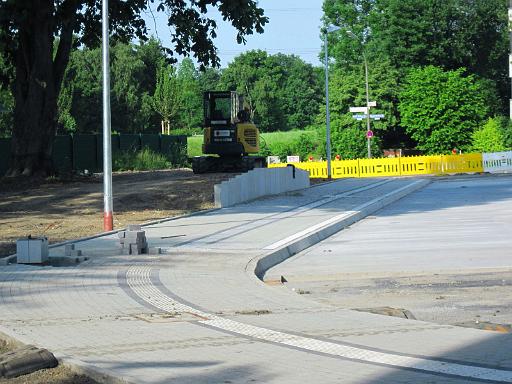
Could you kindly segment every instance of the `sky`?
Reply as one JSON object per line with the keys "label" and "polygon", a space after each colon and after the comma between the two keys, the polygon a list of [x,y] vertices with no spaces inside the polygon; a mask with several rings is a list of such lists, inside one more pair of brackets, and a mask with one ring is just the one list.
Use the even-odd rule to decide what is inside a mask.
{"label": "sky", "polygon": [[[246,45],[239,45],[236,41],[236,31],[229,23],[222,20],[218,11],[212,12],[210,16],[217,21],[217,36],[215,40],[222,67],[226,67],[235,57],[245,51],[259,49],[264,50],[271,54],[281,53],[299,55],[303,60],[316,66],[322,65],[319,59],[321,48],[320,28],[321,24],[323,0],[259,0],[258,5],[263,9],[270,22],[266,24],[264,34],[256,34],[248,36]],[[154,12],[156,18],[155,22],[149,14],[145,19],[150,32],[161,40],[164,46],[170,46],[170,32],[163,14]]]}

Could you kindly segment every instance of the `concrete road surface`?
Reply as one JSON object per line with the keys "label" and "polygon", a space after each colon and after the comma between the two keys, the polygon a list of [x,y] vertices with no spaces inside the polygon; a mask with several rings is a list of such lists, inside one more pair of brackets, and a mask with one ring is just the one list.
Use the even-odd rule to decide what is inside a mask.
{"label": "concrete road surface", "polygon": [[[284,286],[269,286],[255,277],[287,256],[300,251],[402,197],[424,187],[430,180],[405,179],[347,179],[284,195],[260,200],[234,207],[157,223],[145,227],[150,246],[160,246],[165,253],[157,255],[121,255],[116,234],[77,242],[75,246],[91,259],[76,266],[64,267],[17,265],[0,266],[0,330],[25,342],[47,347],[65,361],[95,369],[104,382],[119,383],[457,383],[477,382],[512,383],[512,335],[377,315],[340,308],[311,300],[305,295],[297,295]],[[447,191],[439,188],[427,193],[437,193],[439,202],[449,201]],[[418,203],[411,217],[423,214],[422,203]],[[63,255],[63,246],[51,250],[53,256]],[[427,226],[425,233],[437,232],[435,226]],[[325,269],[319,265],[318,272],[325,273]],[[353,263],[353,272],[361,268]]]}
{"label": "concrete road surface", "polygon": [[344,308],[367,308],[390,307],[407,309],[418,319],[444,324],[459,324],[478,327],[492,327],[491,323],[506,331],[512,323],[512,175],[480,177],[452,177],[433,182],[427,187],[380,211],[292,258],[267,272],[267,279],[276,279],[284,276],[288,281],[287,286],[296,292],[305,293],[314,300]]}

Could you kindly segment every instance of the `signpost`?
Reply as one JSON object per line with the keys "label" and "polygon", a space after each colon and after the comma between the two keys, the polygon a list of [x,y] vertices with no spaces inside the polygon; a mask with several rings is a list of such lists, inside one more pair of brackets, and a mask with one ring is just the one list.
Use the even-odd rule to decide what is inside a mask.
{"label": "signpost", "polygon": [[370,111],[371,107],[377,107],[377,101],[369,101],[368,92],[367,69],[366,63],[365,61],[366,81],[366,86],[367,106],[363,107],[350,107],[349,111],[356,114],[352,117],[358,121],[367,120],[367,134],[366,132],[368,151],[368,158],[371,158],[371,145],[370,140],[374,135],[370,128],[370,119],[379,120],[385,118],[384,114],[371,114]]}
{"label": "signpost", "polygon": [[[370,118],[374,120],[380,120],[384,118],[386,116],[383,114],[370,114]],[[366,114],[355,114],[357,115],[353,115],[353,118],[360,121],[368,118]]]}

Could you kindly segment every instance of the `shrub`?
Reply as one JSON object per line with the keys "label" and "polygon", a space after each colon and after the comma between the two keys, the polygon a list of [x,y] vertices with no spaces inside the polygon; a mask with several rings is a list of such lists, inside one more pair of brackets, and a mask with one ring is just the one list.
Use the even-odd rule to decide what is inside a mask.
{"label": "shrub", "polygon": [[481,152],[497,152],[505,150],[504,137],[503,133],[502,128],[498,119],[494,118],[489,118],[486,124],[481,128],[473,132],[472,137],[472,147],[474,151]]}
{"label": "shrub", "polygon": [[486,99],[487,93],[483,92],[482,85],[473,75],[466,76],[463,68],[453,71],[445,71],[439,67],[428,66],[424,68],[412,68],[407,76],[400,97],[399,111],[401,115],[401,124],[412,139],[418,143],[417,148],[431,154],[450,151],[454,147],[464,149],[471,146],[471,134],[485,119],[488,115],[488,103]]}
{"label": "shrub", "polygon": [[167,155],[167,159],[169,160],[172,167],[179,168],[189,167],[190,165],[188,160],[187,151],[187,145],[180,145],[176,144],[170,148],[170,150]]}
{"label": "shrub", "polygon": [[155,152],[145,147],[142,151],[122,151],[114,153],[113,158],[113,170],[117,171],[130,170],[154,170],[168,168],[170,167],[170,163],[164,155]]}
{"label": "shrub", "polygon": [[[366,131],[360,128],[353,128],[349,127],[332,133],[331,144],[333,157],[338,154],[344,159],[355,159],[366,158],[368,155]],[[379,138],[371,138],[371,145],[372,157],[379,157],[382,153],[379,146]]]}
{"label": "shrub", "polygon": [[286,157],[291,155],[295,155],[295,147],[293,143],[287,142],[289,143],[283,142],[277,142],[275,143],[270,145],[270,150],[271,154],[275,156],[279,156],[280,160],[284,163],[286,161]]}
{"label": "shrub", "polygon": [[310,155],[316,154],[318,149],[318,140],[315,135],[309,134],[301,134],[298,139],[293,142],[294,153],[300,156],[301,161],[306,161]]}

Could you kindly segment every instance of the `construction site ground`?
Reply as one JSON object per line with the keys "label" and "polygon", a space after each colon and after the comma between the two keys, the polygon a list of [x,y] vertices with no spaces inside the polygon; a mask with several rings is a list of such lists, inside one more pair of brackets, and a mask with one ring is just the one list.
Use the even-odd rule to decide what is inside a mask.
{"label": "construction site ground", "polygon": [[[103,232],[103,183],[102,174],[89,176],[77,176],[70,180],[49,179],[31,180],[26,178],[2,179],[0,183],[0,258],[15,253],[16,239],[30,235],[35,236],[47,236],[50,244],[92,235]],[[178,216],[190,212],[213,208],[214,204],[213,186],[234,175],[230,174],[216,174],[194,175],[190,169],[177,169],[145,172],[123,172],[113,174],[114,216],[114,228],[121,228],[130,223],[140,223],[168,217]]]}
{"label": "construction site ground", "polygon": [[[3,179],[0,185],[0,258],[16,253],[16,239],[30,235],[37,236],[46,235],[51,243],[56,243],[100,233],[103,229],[102,211],[103,207],[103,182],[102,175],[77,176],[70,180],[48,179],[30,180],[25,178]],[[138,223],[185,214],[189,212],[213,208],[214,204],[213,186],[233,175],[218,174],[195,175],[188,169],[140,172],[130,172],[114,173],[113,179],[115,218],[115,227],[121,228],[130,223]],[[67,384],[93,384],[97,382],[86,376],[76,373],[64,365],[53,369],[47,369],[12,379],[0,379],[0,383],[19,384],[29,383],[34,384],[52,383]],[[0,354],[11,349],[0,341]]]}

